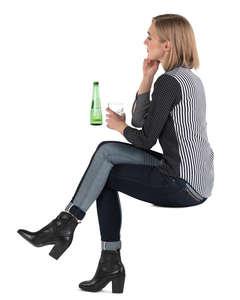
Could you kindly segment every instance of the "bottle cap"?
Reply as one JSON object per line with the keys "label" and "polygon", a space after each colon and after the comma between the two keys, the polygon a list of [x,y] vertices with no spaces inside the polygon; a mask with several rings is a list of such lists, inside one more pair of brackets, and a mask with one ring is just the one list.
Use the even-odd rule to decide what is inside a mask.
{"label": "bottle cap", "polygon": [[99,82],[97,81],[92,82],[95,84],[99,84]]}

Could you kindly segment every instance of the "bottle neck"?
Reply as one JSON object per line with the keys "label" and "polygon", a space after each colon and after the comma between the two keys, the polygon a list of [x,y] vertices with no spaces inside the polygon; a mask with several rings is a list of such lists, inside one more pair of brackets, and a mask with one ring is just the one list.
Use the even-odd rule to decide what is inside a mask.
{"label": "bottle neck", "polygon": [[93,87],[93,99],[99,99],[99,85],[98,84],[94,84]]}

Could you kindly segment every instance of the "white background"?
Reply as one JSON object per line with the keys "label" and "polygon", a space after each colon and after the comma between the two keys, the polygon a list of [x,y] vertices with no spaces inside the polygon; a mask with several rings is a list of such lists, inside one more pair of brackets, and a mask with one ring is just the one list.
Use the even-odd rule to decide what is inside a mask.
{"label": "white background", "polygon": [[[0,111],[1,145],[1,266],[1,293],[6,295],[1,299],[81,299],[106,297],[127,299],[150,297],[154,299],[239,299],[239,232],[239,149],[237,145],[239,134],[239,36],[239,11],[236,6],[237,1],[206,1],[133,1],[45,1],[8,1],[0,1],[0,79],[1,107]],[[156,207],[120,193],[123,217],[121,234],[122,246],[121,255],[126,271],[125,289],[122,295],[111,294],[111,283],[100,293],[88,293],[78,289],[79,282],[92,278],[96,269],[101,249],[100,235],[95,202],[90,207],[83,222],[76,229],[72,246],[56,261],[48,255],[52,246],[34,248],[17,234],[17,229],[22,228],[34,231],[43,227],[59,214],[71,199],[94,151],[100,142],[108,140],[128,142],[120,133],[106,127],[105,110],[108,101],[124,101],[127,118],[127,124],[131,124],[131,107],[142,78],[142,63],[147,54],[144,42],[153,17],[165,13],[177,13],[186,17],[194,29],[200,60],[200,69],[194,71],[202,80],[205,87],[207,104],[207,126],[209,142],[215,154],[215,181],[212,196],[201,206],[177,209]],[[99,81],[104,123],[101,127],[89,125],[93,81]],[[160,65],[154,80],[164,72]],[[151,150],[162,152],[158,143]]]}

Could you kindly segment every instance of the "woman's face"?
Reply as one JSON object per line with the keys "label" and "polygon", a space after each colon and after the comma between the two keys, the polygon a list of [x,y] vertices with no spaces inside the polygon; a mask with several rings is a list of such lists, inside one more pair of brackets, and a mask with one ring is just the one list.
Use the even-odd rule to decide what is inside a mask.
{"label": "woman's face", "polygon": [[148,36],[144,42],[144,43],[147,47],[148,55],[148,59],[153,60],[157,60],[161,62],[162,63],[170,50],[170,42],[168,41],[163,42],[165,43],[161,43],[157,34],[157,32],[154,24],[153,22],[148,30],[149,35]]}

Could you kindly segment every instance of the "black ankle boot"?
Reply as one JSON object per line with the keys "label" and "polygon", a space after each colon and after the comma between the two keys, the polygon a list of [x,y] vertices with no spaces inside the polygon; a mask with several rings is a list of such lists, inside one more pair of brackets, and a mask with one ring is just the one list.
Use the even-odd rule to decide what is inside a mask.
{"label": "black ankle boot", "polygon": [[33,245],[37,247],[42,247],[42,246],[54,244],[54,246],[49,254],[52,258],[58,259],[70,245],[72,243],[73,235],[75,229],[79,222],[78,222],[76,218],[69,213],[65,212],[61,212],[57,217],[57,218],[52,221],[47,225],[38,231],[34,232],[31,232],[20,228],[17,232],[25,239]]}
{"label": "black ankle boot", "polygon": [[120,253],[120,249],[115,251],[113,250],[102,250],[101,255],[96,272],[94,276],[91,280],[81,282],[79,285],[80,288],[86,291],[97,292],[101,290],[112,280],[112,293],[123,293],[124,284],[125,280],[125,270],[124,266],[121,261]]}

